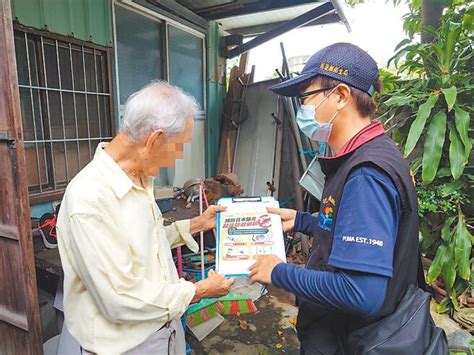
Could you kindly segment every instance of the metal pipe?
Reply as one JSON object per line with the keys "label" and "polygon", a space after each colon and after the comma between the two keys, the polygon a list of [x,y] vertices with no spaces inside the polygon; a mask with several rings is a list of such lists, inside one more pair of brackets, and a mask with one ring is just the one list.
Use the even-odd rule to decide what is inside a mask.
{"label": "metal pipe", "polygon": [[279,96],[277,100],[277,112],[276,117],[282,117],[281,119],[279,118],[280,123],[276,126],[276,137],[275,139],[276,143],[274,160],[273,179],[273,185],[275,188],[277,200],[279,197],[280,178],[281,168],[281,163],[282,141],[282,135],[284,115],[282,115],[282,98]]}
{"label": "metal pipe", "polygon": [[[36,117],[35,113],[34,104],[33,93],[31,87],[30,87],[29,91],[30,95],[32,115],[34,134],[35,142],[34,141],[35,146],[36,160],[36,168],[38,176],[38,180],[40,193],[42,192],[42,183],[39,159],[38,143],[36,123]],[[29,53],[27,33],[25,31],[24,35],[25,39],[26,55],[27,59],[28,75],[28,81],[31,86],[32,82],[31,77],[31,73]]]}
{"label": "metal pipe", "polygon": [[304,155],[301,137],[298,128],[296,124],[296,120],[294,112],[292,107],[289,102],[288,98],[284,98],[285,105],[287,113],[288,113],[293,134],[297,145],[298,151],[303,169],[306,170],[307,166],[307,164],[306,159]]}
{"label": "metal pipe", "polygon": [[295,206],[297,210],[302,211],[304,210],[304,205],[302,195],[302,189],[299,183],[299,180],[301,176],[301,170],[298,161],[299,160],[294,158],[298,155],[296,151],[297,147],[295,142],[290,142],[290,152],[292,159],[291,158],[292,164],[292,172],[293,180],[295,188]]}
{"label": "metal pipe", "polygon": [[[51,157],[51,169],[53,177],[52,181],[53,189],[56,190],[56,183],[57,179],[56,178],[55,167],[54,148],[52,142],[50,143]],[[46,96],[47,116],[48,121],[49,135],[50,139],[52,139],[52,134],[50,114],[49,101],[49,93],[50,92],[46,91],[45,96]],[[43,37],[40,37],[41,43],[41,47],[44,76],[45,83],[45,87],[47,87],[48,86],[46,69],[44,49],[44,44]]]}
{"label": "metal pipe", "polygon": [[[295,206],[296,210],[300,211],[304,211],[303,191],[299,183],[299,181],[301,174],[300,166],[297,159],[294,158],[298,155],[295,149],[297,150],[296,143],[290,142],[290,150],[293,172],[292,170],[293,183],[295,187]],[[301,233],[300,232],[301,244],[302,250],[305,255],[309,255],[309,237]]]}
{"label": "metal pipe", "polygon": [[101,124],[100,115],[100,111],[99,96],[97,93],[99,92],[97,76],[97,71],[96,54],[96,50],[94,49],[93,48],[94,64],[95,81],[96,87],[96,92],[97,112],[97,116],[99,127],[99,136],[102,136]]}
{"label": "metal pipe", "polygon": [[[37,92],[38,96],[38,100],[39,112],[41,131],[41,135],[43,139],[43,141],[38,141],[38,143],[43,142],[43,154],[44,164],[46,179],[47,179],[46,184],[47,184],[54,179],[51,175],[49,170],[48,167],[46,150],[46,146],[44,141],[45,135],[45,129],[43,119],[43,110],[40,97],[40,93],[39,91]],[[39,83],[39,78],[37,78],[37,79]],[[33,85],[32,88],[34,88]]]}
{"label": "metal pipe", "polygon": [[[209,206],[209,204],[206,193],[205,192],[205,188],[203,183],[203,197],[204,203],[206,207],[206,210]],[[215,227],[213,230],[214,237],[216,240],[217,236],[217,233]]]}
{"label": "metal pipe", "polygon": [[282,70],[282,74],[288,79],[292,78],[291,77],[291,73],[290,73],[287,59],[285,51],[283,42],[280,42],[280,46],[282,54],[283,61]]}
{"label": "metal pipe", "polygon": [[[232,167],[232,171],[230,172],[233,172],[235,168],[235,163],[237,155],[237,149],[239,140],[240,132],[240,125],[242,112],[242,108],[244,104],[245,95],[246,93],[246,89],[248,85],[250,80],[250,76],[248,76],[245,85],[243,82],[240,78],[240,77],[237,78],[239,82],[242,86],[242,91],[239,106],[239,110],[238,125],[236,126],[237,130],[236,139],[235,139],[233,156]],[[233,122],[232,119],[232,111],[231,114],[231,122]]]}
{"label": "metal pipe", "polygon": [[[90,123],[89,119],[88,102],[87,94],[85,94],[86,113],[87,129],[89,141],[89,158],[91,161],[92,157],[92,150],[90,142],[91,137],[90,132]],[[82,50],[82,61],[83,67],[84,83],[84,87],[87,92],[87,80],[86,76],[85,63],[84,46],[81,46]]]}
{"label": "metal pipe", "polygon": [[[205,269],[204,264],[205,266],[204,253],[204,233],[201,229],[200,234],[200,245],[201,265],[201,279],[204,280],[205,278]],[[202,216],[203,212],[203,184],[202,179],[200,179],[199,198],[199,204],[200,216]]]}
{"label": "metal pipe", "polygon": [[109,97],[110,95],[111,97],[110,93],[105,93],[84,91],[76,90],[64,89],[60,89],[48,87],[33,86],[21,85],[17,85],[21,88],[30,88],[34,89],[50,91],[61,92],[65,92],[79,94],[83,94],[96,95]]}
{"label": "metal pipe", "polygon": [[[61,119],[62,124],[63,138],[66,139],[66,134],[64,116],[63,94],[62,90],[61,75],[60,65],[59,60],[60,62],[59,55],[58,42],[59,41],[55,40],[56,53],[57,65],[58,77],[59,89],[61,90],[59,93],[60,97]],[[65,139],[63,142],[64,150],[65,169],[66,177],[66,182],[70,181],[69,180],[68,158],[67,157],[67,147]]]}
{"label": "metal pipe", "polygon": [[182,257],[182,251],[181,246],[180,246],[176,248],[177,262],[177,269],[179,278],[181,278],[183,275]]}
{"label": "metal pipe", "polygon": [[[72,94],[73,98],[73,102],[74,118],[76,134],[76,143],[78,162],[78,166],[80,170],[82,166],[81,164],[80,151],[79,141],[77,140],[79,137],[77,114],[76,100],[75,93]],[[71,75],[71,79],[73,91],[74,91],[75,87],[74,79],[74,70],[73,65],[72,48],[71,43],[69,43],[70,65]]]}
{"label": "metal pipe", "polygon": [[[76,138],[62,139],[54,139],[38,140],[39,143],[43,142],[54,143],[60,143],[64,141],[68,142],[83,141],[90,141],[111,139],[114,137],[108,136],[106,137],[93,137],[89,139],[90,138],[80,138],[74,139]],[[24,143],[33,143],[36,141],[24,141]]]}
{"label": "metal pipe", "polygon": [[[295,138],[297,143],[301,161],[305,171],[306,170],[307,164],[306,158],[303,151],[304,146],[301,137],[299,130],[295,122],[296,118],[295,117],[295,113],[298,108],[298,103],[296,98],[292,98],[288,99],[285,98],[285,102],[287,103],[287,111],[291,117],[290,121]],[[286,78],[289,79],[293,76],[290,72],[286,55],[283,42],[280,42],[280,46],[283,60],[282,63],[282,71],[284,75],[286,72]],[[306,146],[312,146],[308,142],[310,139],[305,139]]]}

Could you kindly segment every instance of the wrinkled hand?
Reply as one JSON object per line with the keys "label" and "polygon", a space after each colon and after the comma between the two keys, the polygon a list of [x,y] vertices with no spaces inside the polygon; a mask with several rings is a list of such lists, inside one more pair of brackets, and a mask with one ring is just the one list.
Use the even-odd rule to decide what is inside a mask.
{"label": "wrinkled hand", "polygon": [[203,298],[214,297],[218,297],[226,295],[230,290],[234,282],[234,278],[226,278],[218,273],[211,269],[208,274],[207,278],[196,283],[195,284],[196,290],[195,295],[192,302],[196,302]]}
{"label": "wrinkled hand", "polygon": [[202,215],[191,219],[190,234],[194,234],[201,231],[207,231],[216,228],[216,214],[219,212],[225,211],[226,207],[224,206],[210,205],[203,213]]}
{"label": "wrinkled hand", "polygon": [[268,207],[267,210],[270,213],[276,214],[280,215],[282,221],[283,231],[288,232],[288,231],[292,231],[294,228],[295,220],[297,211],[296,210],[280,208],[272,208]]}
{"label": "wrinkled hand", "polygon": [[250,274],[249,278],[252,283],[257,282],[267,284],[271,284],[271,275],[273,270],[275,266],[283,262],[281,259],[274,255],[261,255],[257,256],[257,260],[250,268]]}

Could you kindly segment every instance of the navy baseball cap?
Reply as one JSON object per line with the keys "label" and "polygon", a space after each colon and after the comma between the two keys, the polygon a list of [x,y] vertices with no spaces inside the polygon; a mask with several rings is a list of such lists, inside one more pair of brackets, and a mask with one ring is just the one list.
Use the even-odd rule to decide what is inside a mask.
{"label": "navy baseball cap", "polygon": [[304,67],[300,75],[270,87],[270,90],[281,96],[297,96],[300,91],[300,85],[304,82],[317,76],[322,75],[334,79],[361,90],[372,96],[375,90],[374,84],[378,77],[378,70],[377,65],[373,58],[366,52],[357,46],[350,43],[335,43],[320,50],[313,55],[308,61]]}

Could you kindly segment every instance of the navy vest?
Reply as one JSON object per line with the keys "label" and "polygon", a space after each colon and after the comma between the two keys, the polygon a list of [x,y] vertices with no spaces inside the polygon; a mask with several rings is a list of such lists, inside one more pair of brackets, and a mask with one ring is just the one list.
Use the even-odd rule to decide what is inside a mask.
{"label": "navy vest", "polygon": [[[367,142],[352,152],[337,158],[320,160],[321,167],[326,176],[325,185],[321,200],[321,205],[319,213],[319,226],[316,230],[313,241],[313,247],[307,261],[306,268],[316,270],[335,271],[335,269],[327,264],[332,248],[333,235],[337,221],[337,214],[344,185],[351,172],[357,167],[363,165],[371,165],[383,170],[390,177],[398,191],[401,201],[401,215],[394,253],[393,276],[387,286],[387,291],[384,303],[376,316],[371,318],[336,312],[326,309],[308,301],[299,300],[299,311],[297,325],[299,339],[306,354],[315,354],[322,353],[326,354],[343,353],[345,346],[344,341],[348,333],[360,327],[371,323],[393,312],[408,285],[417,285],[418,251],[418,236],[419,230],[417,196],[413,178],[408,165],[395,144],[387,135],[383,134]],[[368,206],[354,206],[354,208],[368,208]]]}

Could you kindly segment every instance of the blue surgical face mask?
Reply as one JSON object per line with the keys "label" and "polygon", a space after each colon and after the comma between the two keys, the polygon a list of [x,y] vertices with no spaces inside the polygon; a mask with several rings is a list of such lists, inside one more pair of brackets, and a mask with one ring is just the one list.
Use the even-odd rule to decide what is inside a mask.
{"label": "blue surgical face mask", "polygon": [[339,112],[338,110],[332,117],[328,123],[318,123],[316,115],[316,110],[329,96],[333,92],[331,92],[317,105],[301,105],[297,112],[296,119],[298,125],[301,130],[306,136],[315,141],[327,143],[332,130],[334,120]]}

